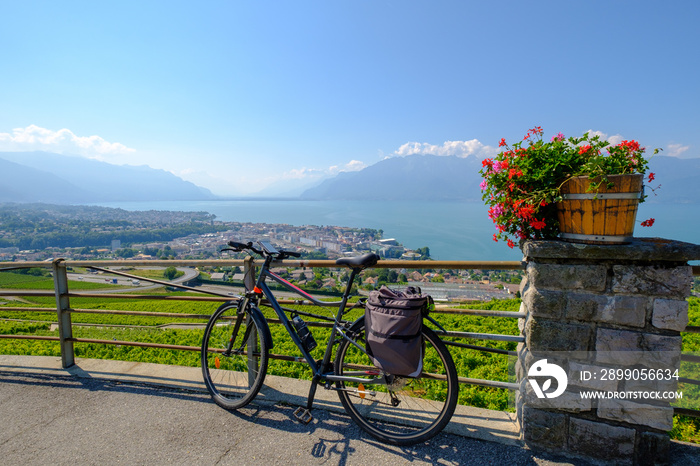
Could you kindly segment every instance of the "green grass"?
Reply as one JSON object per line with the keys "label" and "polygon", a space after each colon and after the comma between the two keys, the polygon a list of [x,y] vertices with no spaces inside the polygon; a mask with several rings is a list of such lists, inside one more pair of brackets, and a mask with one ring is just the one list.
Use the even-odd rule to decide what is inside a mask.
{"label": "green grass", "polygon": [[[52,277],[42,276],[26,275],[8,272],[0,272],[0,289],[45,290],[54,291],[54,282]],[[112,289],[116,290],[126,288],[121,285],[108,285],[104,283],[97,283],[82,281],[69,280],[69,289],[73,291],[80,290]]]}
{"label": "green grass", "polygon": [[[700,443],[700,418],[684,416],[674,416],[674,426],[671,432],[671,438],[694,443]],[[684,383],[679,383],[678,391],[683,392],[683,398],[673,405],[691,409],[700,410],[700,386]],[[691,353],[700,357],[700,334],[696,333],[683,333],[682,349],[683,353]],[[689,305],[689,326],[700,326],[700,299],[692,297],[688,299]],[[688,362],[681,362],[680,376],[691,379],[700,380],[700,364]]]}
{"label": "green grass", "polygon": [[41,275],[28,275],[9,272],[0,272],[0,288],[19,289],[54,289],[54,285],[53,278]]}

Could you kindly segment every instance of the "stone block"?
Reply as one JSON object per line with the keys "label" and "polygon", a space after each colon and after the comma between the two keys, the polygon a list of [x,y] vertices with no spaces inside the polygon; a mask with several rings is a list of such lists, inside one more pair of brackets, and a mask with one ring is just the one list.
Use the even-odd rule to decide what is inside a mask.
{"label": "stone block", "polygon": [[527,376],[527,372],[524,366],[525,362],[525,354],[518,349],[518,356],[514,366],[515,372],[516,380],[520,381]]}
{"label": "stone block", "polygon": [[[521,334],[522,334],[523,331],[525,327],[525,324],[526,318],[519,318],[518,321],[518,328]],[[527,315],[528,310],[527,307],[524,302],[521,302],[521,304],[518,311]]]}
{"label": "stone block", "polygon": [[684,263],[690,260],[700,260],[700,245],[659,238],[645,238],[635,237],[630,244],[620,245],[609,244],[603,245],[594,245],[564,242],[559,240],[526,240],[521,246],[525,260],[550,259],[577,260],[602,260],[672,262],[680,262]]}
{"label": "stone block", "polygon": [[593,332],[590,326],[579,324],[563,323],[540,319],[536,319],[530,318],[526,324],[526,343],[531,352],[573,351],[582,352],[588,351],[591,348]]}
{"label": "stone block", "polygon": [[528,287],[527,291],[522,296],[522,303],[528,310],[530,316],[539,317],[546,317],[556,319],[563,315],[563,310],[566,306],[566,294],[560,291],[542,290],[532,287]]}
{"label": "stone block", "polygon": [[602,265],[580,265],[558,264],[545,264],[530,262],[527,266],[527,275],[531,285],[539,289],[582,290],[601,292],[605,290],[607,277],[607,267]]}
{"label": "stone block", "polygon": [[[525,398],[519,394],[524,393],[519,389],[515,394],[515,403],[516,415],[520,429],[521,438],[522,438],[523,428],[523,414],[524,404]],[[521,380],[520,385],[521,389],[525,387],[526,380]]]}
{"label": "stone block", "polygon": [[623,369],[638,365],[645,368],[655,368],[666,369],[678,367],[682,341],[680,336],[669,336],[615,329],[598,328],[596,338],[596,362],[614,365]]}
{"label": "stone block", "polygon": [[519,287],[519,291],[521,296],[523,295],[526,290],[528,286],[529,282],[527,278],[527,274],[525,274],[522,279]]}
{"label": "stone block", "polygon": [[635,464],[641,466],[652,465],[669,464],[671,440],[667,434],[663,434],[651,432],[641,432],[637,437],[637,442]]}
{"label": "stone block", "polygon": [[618,325],[643,328],[646,322],[646,309],[648,301],[647,297],[627,296],[616,296],[585,293],[570,293],[567,300],[566,315],[567,319],[583,321],[610,323]]}
{"label": "stone block", "polygon": [[[559,412],[567,412],[574,413],[587,412],[592,410],[592,400],[581,397],[579,389],[568,389],[560,395],[554,398],[539,398],[529,382],[525,387],[525,391],[520,393],[524,396],[524,402],[526,406],[546,410],[555,410]],[[551,387],[548,392],[543,390],[546,393],[553,392]],[[538,383],[542,384],[544,380],[538,380]]]}
{"label": "stone block", "polygon": [[[650,375],[647,371],[646,377],[641,377],[641,372],[639,377],[626,380],[621,386],[621,390],[635,392],[674,392],[678,390],[678,380],[672,377],[677,369],[672,367],[665,369],[650,369],[655,373]],[[671,402],[675,400],[661,400],[661,402]],[[662,377],[657,377],[658,374]]]}
{"label": "stone block", "polygon": [[[570,385],[590,390],[605,391],[616,391],[618,388],[618,381],[611,378],[604,378],[602,375],[604,368],[600,366],[580,363],[572,361],[569,365],[569,369],[567,374]],[[586,374],[586,379],[584,379],[583,374]]]}
{"label": "stone block", "polygon": [[567,415],[560,413],[555,413],[534,408],[525,405],[522,410],[522,415],[523,437],[526,444],[530,447],[546,449],[552,451],[560,451],[566,448],[567,440]]}
{"label": "stone block", "polygon": [[674,297],[684,299],[690,295],[692,279],[692,270],[690,266],[671,267],[651,266],[616,265],[613,269],[612,291],[616,293],[639,294],[651,296]]}
{"label": "stone block", "polygon": [[636,425],[641,425],[664,431],[670,431],[673,426],[673,408],[669,406],[659,406],[641,403],[637,403],[631,400],[609,399],[600,399],[598,403],[597,413],[600,418]]}
{"label": "stone block", "polygon": [[652,325],[657,328],[671,330],[683,331],[687,326],[689,321],[688,312],[688,302],[685,300],[659,299],[655,299],[653,304]]}
{"label": "stone block", "polygon": [[635,430],[631,428],[610,425],[605,423],[592,421],[571,417],[569,421],[569,450],[574,453],[611,462],[615,464],[632,464],[635,442]]}

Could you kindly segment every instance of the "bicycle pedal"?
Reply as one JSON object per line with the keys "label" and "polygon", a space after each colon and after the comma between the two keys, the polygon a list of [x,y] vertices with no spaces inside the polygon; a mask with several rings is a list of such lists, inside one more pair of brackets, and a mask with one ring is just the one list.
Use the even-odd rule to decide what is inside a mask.
{"label": "bicycle pedal", "polygon": [[308,424],[309,423],[313,420],[313,416],[310,411],[309,409],[302,407],[298,407],[293,413],[295,418],[300,422],[304,424]]}

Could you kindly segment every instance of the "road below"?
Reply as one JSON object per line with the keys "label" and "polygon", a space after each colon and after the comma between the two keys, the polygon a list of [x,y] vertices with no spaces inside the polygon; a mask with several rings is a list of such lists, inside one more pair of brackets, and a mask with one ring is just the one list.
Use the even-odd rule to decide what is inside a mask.
{"label": "road below", "polygon": [[[137,286],[129,288],[122,288],[125,286],[135,285],[135,280],[120,276],[115,274],[105,278],[104,274],[67,273],[68,280],[104,284],[107,288],[100,290],[93,290],[92,293],[110,293],[117,292],[121,293],[140,292],[164,287],[160,284],[153,284],[148,282],[146,278],[139,278]],[[187,282],[199,275],[199,271],[189,267],[178,267],[177,270],[183,272],[183,275],[168,282],[174,286]],[[119,286],[123,286],[117,289],[111,289],[111,286]],[[158,281],[166,281],[166,278],[159,278]],[[163,266],[157,269],[165,269]],[[114,269],[118,272],[122,270]]]}

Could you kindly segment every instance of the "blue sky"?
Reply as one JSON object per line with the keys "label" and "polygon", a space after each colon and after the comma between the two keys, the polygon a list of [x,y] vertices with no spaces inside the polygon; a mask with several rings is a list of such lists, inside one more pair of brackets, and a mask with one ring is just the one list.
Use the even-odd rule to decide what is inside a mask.
{"label": "blue sky", "polygon": [[501,137],[515,143],[533,126],[543,126],[546,137],[562,132],[568,136],[593,130],[614,138],[636,139],[649,148],[662,147],[665,155],[700,157],[700,1],[661,1],[353,1],[189,2],[171,1],[68,2],[0,1],[0,151],[44,150],[85,156],[119,164],[144,165],[166,170],[224,195],[251,194],[261,190],[284,192],[344,170],[356,170],[388,157],[417,153],[482,157],[493,153]]}

